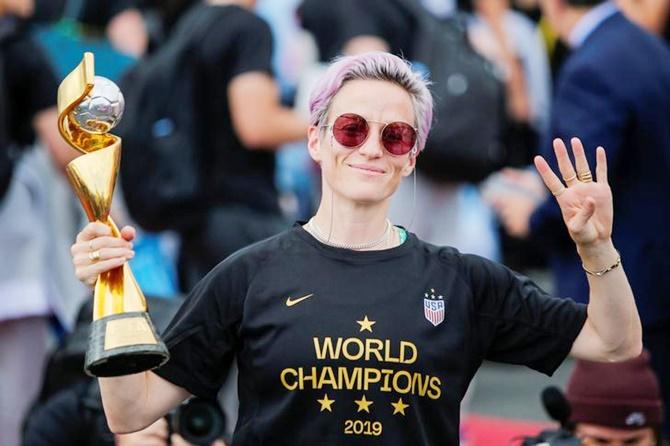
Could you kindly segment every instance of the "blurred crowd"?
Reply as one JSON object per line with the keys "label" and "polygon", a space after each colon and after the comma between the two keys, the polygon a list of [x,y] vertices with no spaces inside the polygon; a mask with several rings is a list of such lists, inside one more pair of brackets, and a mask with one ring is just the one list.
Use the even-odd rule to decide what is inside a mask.
{"label": "blurred crowd", "polygon": [[[670,435],[670,422],[661,407],[670,405],[670,305],[664,291],[670,288],[670,236],[664,228],[670,223],[670,59],[670,0],[0,0],[0,391],[0,446],[76,444],[165,445],[173,431],[165,420],[141,433],[114,437],[104,425],[98,390],[81,371],[91,290],[76,279],[68,251],[86,218],[64,175],[66,165],[78,155],[58,134],[56,105],[58,84],[88,50],[95,53],[96,73],[117,82],[125,96],[126,112],[116,131],[124,140],[121,172],[111,214],[117,223],[135,225],[139,232],[130,264],[143,291],[157,301],[177,303],[213,266],[233,252],[311,216],[318,201],[318,173],[306,150],[308,92],[327,62],[340,55],[385,50],[402,56],[432,80],[438,108],[434,134],[413,175],[402,183],[391,207],[392,220],[430,242],[501,261],[516,270],[538,278],[553,294],[587,303],[587,283],[554,201],[531,166],[535,155],[549,155],[554,138],[580,137],[593,167],[597,145],[606,148],[616,216],[613,235],[635,292],[648,352],[625,373],[578,364],[575,377],[598,372],[598,377],[627,376],[629,381],[599,388],[593,402],[573,402],[573,412],[587,420],[569,427],[588,444],[658,444]],[[573,383],[568,397],[593,388]],[[623,393],[621,406],[600,405],[599,400],[616,401]],[[234,396],[222,395],[223,406],[234,407]],[[174,433],[171,444],[190,444]]]}

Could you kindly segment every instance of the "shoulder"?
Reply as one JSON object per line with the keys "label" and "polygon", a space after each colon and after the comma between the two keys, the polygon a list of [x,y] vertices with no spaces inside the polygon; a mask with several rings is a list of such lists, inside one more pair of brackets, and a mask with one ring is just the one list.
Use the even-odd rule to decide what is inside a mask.
{"label": "shoulder", "polygon": [[[647,58],[653,56],[662,58],[656,62],[662,65],[669,63],[670,49],[657,37],[644,30],[630,21],[620,13],[616,13],[597,28],[593,33],[565,64],[565,75],[571,75],[587,69],[604,75],[608,73],[619,76],[624,75],[631,76],[652,66]],[[636,70],[630,70],[631,63],[635,64]]]}
{"label": "shoulder", "polygon": [[515,273],[502,264],[478,255],[465,253],[460,252],[458,249],[448,246],[436,246],[419,240],[418,249],[424,252],[440,263],[444,271],[449,273],[454,274],[454,279],[458,280],[467,286],[474,294],[484,282],[505,282],[510,280],[514,277]]}

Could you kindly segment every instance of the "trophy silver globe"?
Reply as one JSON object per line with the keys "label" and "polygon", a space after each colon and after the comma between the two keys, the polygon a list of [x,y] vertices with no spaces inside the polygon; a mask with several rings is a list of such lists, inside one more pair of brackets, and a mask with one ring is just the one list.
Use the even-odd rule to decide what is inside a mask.
{"label": "trophy silver globe", "polygon": [[103,134],[108,132],[117,125],[123,115],[125,104],[124,98],[120,89],[113,81],[101,76],[95,76],[93,89],[71,112],[72,119],[76,122],[81,129],[93,134]]}

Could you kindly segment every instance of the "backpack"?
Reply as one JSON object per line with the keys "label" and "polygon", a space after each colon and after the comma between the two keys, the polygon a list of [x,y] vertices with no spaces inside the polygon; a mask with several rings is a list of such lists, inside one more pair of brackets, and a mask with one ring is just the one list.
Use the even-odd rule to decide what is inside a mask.
{"label": "backpack", "polygon": [[445,19],[434,17],[416,0],[397,0],[417,21],[418,27],[412,43],[412,59],[425,67],[432,83],[430,88],[434,99],[434,122],[426,144],[426,149],[417,160],[417,168],[427,176],[442,182],[479,182],[504,165],[505,149],[501,142],[505,119],[504,87],[496,77],[492,64],[474,50],[468,39],[465,26],[461,16]]}
{"label": "backpack", "polygon": [[121,185],[128,210],[132,218],[146,230],[155,231],[170,230],[185,231],[199,223],[206,212],[205,186],[202,173],[204,142],[199,120],[199,103],[204,93],[199,76],[201,72],[197,46],[212,25],[218,22],[218,15],[203,14],[203,10],[196,8],[195,26],[179,26],[170,38],[159,48],[132,68],[121,81],[121,87],[126,99],[125,112],[116,132],[122,139],[122,160],[120,170]]}

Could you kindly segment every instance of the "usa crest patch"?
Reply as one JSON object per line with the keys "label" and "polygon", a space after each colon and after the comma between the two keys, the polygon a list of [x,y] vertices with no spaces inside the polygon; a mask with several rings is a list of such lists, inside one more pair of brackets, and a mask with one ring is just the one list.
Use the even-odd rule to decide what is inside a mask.
{"label": "usa crest patch", "polygon": [[436,295],[435,290],[431,288],[430,293],[424,293],[424,317],[435,326],[438,325],[444,321],[445,313],[445,303],[442,295]]}

